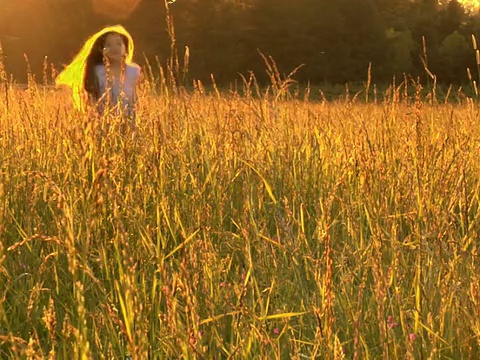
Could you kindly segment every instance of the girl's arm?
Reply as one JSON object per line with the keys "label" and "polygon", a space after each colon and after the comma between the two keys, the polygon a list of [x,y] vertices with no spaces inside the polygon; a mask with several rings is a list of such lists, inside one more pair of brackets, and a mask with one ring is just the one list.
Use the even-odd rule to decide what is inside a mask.
{"label": "girl's arm", "polygon": [[88,105],[92,107],[95,106],[97,101],[96,100],[94,96],[92,95],[94,94],[88,93],[87,96]]}
{"label": "girl's arm", "polygon": [[138,86],[142,84],[144,80],[144,76],[142,71],[140,67],[138,67],[137,70],[137,74],[135,82],[134,91],[134,99],[135,105],[138,101]]}
{"label": "girl's arm", "polygon": [[93,68],[89,69],[89,73],[87,75],[87,86],[85,86],[86,94],[87,105],[90,107],[95,107],[99,99],[100,91],[100,75],[98,66]]}
{"label": "girl's arm", "polygon": [[145,79],[145,77],[141,68],[139,68],[139,72],[137,80],[137,85],[143,83]]}

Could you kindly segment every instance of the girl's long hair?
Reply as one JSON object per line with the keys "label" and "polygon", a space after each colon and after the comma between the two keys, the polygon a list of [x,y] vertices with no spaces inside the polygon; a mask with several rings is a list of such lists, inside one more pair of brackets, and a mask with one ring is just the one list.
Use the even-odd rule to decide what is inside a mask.
{"label": "girl's long hair", "polygon": [[106,27],[90,37],[85,43],[80,51],[69,65],[60,73],[56,79],[56,85],[67,85],[71,90],[75,108],[85,113],[85,107],[87,100],[87,94],[93,95],[94,98],[98,99],[98,86],[96,82],[94,71],[95,65],[103,63],[103,55],[102,50],[104,41],[107,35],[111,33],[116,33],[120,34],[126,43],[127,50],[126,59],[127,64],[132,62],[134,49],[134,43],[130,34],[121,25],[114,25],[116,26]]}

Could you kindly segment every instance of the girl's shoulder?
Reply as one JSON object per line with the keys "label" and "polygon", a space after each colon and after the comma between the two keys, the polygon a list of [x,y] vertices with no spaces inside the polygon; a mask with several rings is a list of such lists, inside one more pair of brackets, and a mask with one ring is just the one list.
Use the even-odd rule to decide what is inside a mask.
{"label": "girl's shoulder", "polygon": [[136,76],[139,76],[141,72],[141,68],[138,64],[131,62],[133,63],[129,63],[125,66],[127,66],[127,70],[132,74]]}
{"label": "girl's shoulder", "polygon": [[127,65],[128,67],[140,70],[141,68],[137,63],[131,62],[129,63],[127,63]]}

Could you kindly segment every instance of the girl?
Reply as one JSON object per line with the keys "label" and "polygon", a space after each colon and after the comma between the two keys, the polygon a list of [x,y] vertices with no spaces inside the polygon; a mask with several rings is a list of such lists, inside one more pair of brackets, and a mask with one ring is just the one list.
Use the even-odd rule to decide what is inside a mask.
{"label": "girl", "polygon": [[75,107],[84,113],[87,104],[95,105],[100,115],[109,114],[122,115],[131,120],[135,126],[136,85],[139,80],[141,70],[139,66],[132,62],[134,45],[131,35],[120,24],[102,29],[88,39],[81,50],[71,63],[60,74],[56,80],[56,85],[68,85],[71,89]]}

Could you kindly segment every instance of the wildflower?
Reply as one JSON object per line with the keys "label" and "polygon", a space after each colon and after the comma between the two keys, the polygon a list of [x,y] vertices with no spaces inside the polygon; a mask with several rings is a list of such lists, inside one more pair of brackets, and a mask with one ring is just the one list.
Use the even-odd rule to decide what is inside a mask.
{"label": "wildflower", "polygon": [[387,323],[389,328],[393,329],[394,328],[398,326],[399,324],[394,322],[394,320],[392,316],[388,316]]}
{"label": "wildflower", "polygon": [[410,341],[414,341],[416,337],[414,333],[410,333],[409,335],[409,339]]}
{"label": "wildflower", "polygon": [[278,328],[276,328],[273,330],[274,334],[278,335],[280,332]]}

